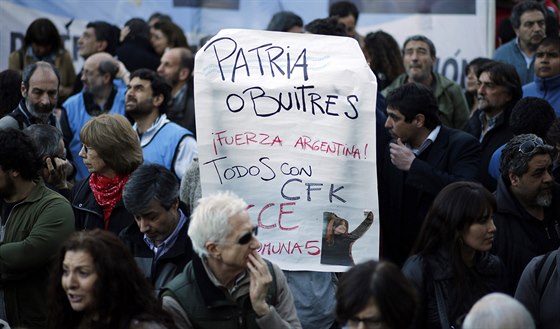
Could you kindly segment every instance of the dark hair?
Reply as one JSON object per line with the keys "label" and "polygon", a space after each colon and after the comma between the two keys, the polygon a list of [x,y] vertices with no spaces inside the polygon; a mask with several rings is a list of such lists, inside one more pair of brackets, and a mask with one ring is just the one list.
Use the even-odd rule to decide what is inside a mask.
{"label": "dark hair", "polygon": [[510,18],[511,23],[514,29],[518,29],[521,24],[521,17],[525,12],[534,11],[539,11],[543,14],[543,18],[547,17],[546,16],[546,10],[544,6],[540,3],[535,1],[522,1],[513,7]]}
{"label": "dark hair", "polygon": [[56,261],[51,272],[49,291],[50,299],[49,328],[77,328],[81,321],[87,321],[89,329],[95,327],[96,319],[84,319],[84,314],[73,310],[63,289],[61,282],[63,274],[62,266],[66,253],[70,251],[77,252],[81,251],[90,255],[93,261],[97,279],[94,285],[93,309],[98,316],[99,321],[104,321],[103,328],[129,328],[131,320],[156,321],[164,325],[168,328],[175,328],[172,319],[169,314],[162,310],[159,302],[152,292],[152,288],[138,267],[126,246],[112,232],[97,229],[90,231],[81,231],[73,233],[64,243],[59,250]]}
{"label": "dark hair", "polygon": [[354,17],[357,24],[357,22],[359,17],[359,13],[358,9],[355,4],[349,1],[340,1],[334,3],[330,5],[329,10],[329,17],[345,17],[349,15],[355,16]]}
{"label": "dark hair", "polygon": [[44,18],[38,18],[31,23],[27,29],[26,32],[23,43],[23,49],[30,47],[34,43],[43,46],[52,46],[51,52],[55,53],[64,48],[64,44],[56,27],[50,19]]}
{"label": "dark hair", "polygon": [[386,97],[387,107],[393,108],[401,112],[405,118],[405,122],[411,122],[417,114],[424,114],[425,120],[424,126],[430,130],[441,124],[438,105],[435,97],[430,88],[418,83],[407,83],[393,90]]}
{"label": "dark hair", "polygon": [[491,61],[479,67],[477,71],[477,78],[479,78],[482,73],[486,72],[494,84],[504,86],[511,96],[511,100],[506,104],[506,108],[511,109],[521,98],[523,94],[521,80],[514,66],[513,65],[497,61]]}
{"label": "dark hair", "polygon": [[152,96],[155,97],[161,95],[164,97],[162,104],[159,107],[159,113],[162,114],[166,112],[167,106],[171,96],[171,86],[166,82],[164,78],[160,77],[157,73],[149,69],[139,69],[130,74],[130,80],[136,77],[142,80],[146,80],[150,81],[153,94]]}
{"label": "dark hair", "polygon": [[481,66],[482,66],[487,63],[492,62],[492,60],[488,58],[482,57],[477,57],[469,62],[465,68],[465,75],[468,75],[469,71],[473,65],[476,69],[475,72],[475,76],[477,71]]}
{"label": "dark hair", "polygon": [[377,76],[378,80],[382,80],[384,84],[382,87],[380,82],[377,90],[381,90],[392,83],[399,75],[405,73],[405,69],[403,64],[402,55],[397,41],[389,34],[383,31],[376,31],[366,35],[365,40],[366,51],[370,54],[371,61],[369,64],[371,69]]}
{"label": "dark hair", "polygon": [[183,68],[188,68],[192,76],[192,74],[194,67],[194,59],[192,51],[188,48],[182,47],[178,47],[179,51],[180,59],[180,67]]}
{"label": "dark hair", "polygon": [[18,105],[21,99],[22,99],[21,88],[22,77],[20,71],[8,69],[0,72],[0,118],[15,109]]}
{"label": "dark hair", "polygon": [[346,27],[335,18],[331,17],[332,18],[316,19],[309,23],[305,26],[305,30],[310,33],[315,34],[337,36],[347,36],[346,31]]}
{"label": "dark hair", "polygon": [[129,27],[129,32],[123,41],[128,41],[139,40],[150,41],[150,27],[143,19],[139,18],[132,18],[125,23],[125,27]]}
{"label": "dark hair", "polygon": [[167,21],[171,22],[172,20],[170,16],[169,15],[158,12],[153,12],[155,13],[151,14],[148,20],[148,22],[154,20],[152,19],[156,19],[159,21]]}
{"label": "dark hair", "polygon": [[42,167],[42,163],[37,155],[36,149],[31,139],[20,130],[12,128],[7,128],[5,129],[0,129],[0,166],[4,171],[13,170],[18,171],[24,180],[32,180],[38,177],[39,171]]}
{"label": "dark hair", "polygon": [[387,262],[367,261],[353,267],[341,276],[336,294],[336,319],[342,324],[355,316],[372,302],[379,308],[381,319],[388,329],[407,329],[412,323],[418,303],[415,289],[395,264]]}
{"label": "dark hair", "polygon": [[272,31],[279,31],[286,32],[290,30],[293,26],[303,27],[303,21],[301,17],[292,12],[288,11],[281,11],[274,14],[271,19],[267,27],[267,30]]}
{"label": "dark hair", "polygon": [[51,69],[57,78],[58,82],[58,88],[60,85],[60,75],[58,69],[52,64],[48,62],[41,61],[30,64],[23,69],[22,77],[22,81],[24,85],[27,90],[29,89],[29,82],[32,76],[36,70],[38,68],[47,69]]}
{"label": "dark hair", "polygon": [[511,130],[514,135],[527,134],[532,133],[546,140],[546,135],[556,116],[555,112],[551,105],[546,100],[535,97],[524,97],[518,101],[512,109],[509,122]]}
{"label": "dark hair", "polygon": [[556,49],[560,51],[560,37],[558,36],[548,36],[541,41],[538,47],[554,46]]}
{"label": "dark hair", "polygon": [[405,41],[402,48],[402,50],[403,56],[407,44],[411,41],[418,41],[423,42],[427,44],[430,51],[430,56],[434,58],[436,57],[436,50],[435,46],[431,40],[425,36],[421,35],[415,35],[408,37]]}
{"label": "dark hair", "polygon": [[500,159],[500,169],[502,177],[507,186],[511,184],[509,177],[509,172],[519,177],[528,172],[528,164],[535,155],[539,155],[546,154],[550,155],[552,160],[556,159],[557,152],[555,147],[546,144],[542,145],[537,145],[532,152],[526,153],[519,151],[520,147],[523,143],[536,140],[538,136],[534,134],[522,134],[513,137],[505,146],[502,151]]}
{"label": "dark hair", "polygon": [[104,21],[94,21],[87,24],[85,28],[93,28],[95,32],[96,40],[99,41],[106,41],[107,45],[104,51],[114,56],[119,42],[119,33],[120,29],[117,27]]}
{"label": "dark hair", "polygon": [[170,48],[178,47],[182,47],[189,48],[188,42],[183,30],[176,24],[170,21],[158,21],[153,25],[153,29],[157,30],[161,30],[163,34],[167,37],[169,44]]}
{"label": "dark hair", "polygon": [[466,301],[463,297],[467,295],[470,284],[481,285],[480,279],[476,273],[465,264],[462,257],[463,235],[472,224],[486,221],[489,215],[497,210],[496,200],[493,194],[480,184],[474,182],[462,181],[449,184],[440,191],[434,200],[425,218],[412,253],[422,255],[425,259],[442,251],[448,253],[451,270],[459,288],[455,300],[451,301],[451,319],[457,318]]}
{"label": "dark hair", "polygon": [[560,144],[560,118],[555,118],[547,133],[547,141],[553,146]]}
{"label": "dark hair", "polygon": [[129,179],[124,188],[122,198],[125,206],[128,212],[135,215],[142,214],[147,208],[152,200],[157,200],[165,210],[169,210],[179,199],[179,183],[176,176],[166,168],[160,165],[154,164],[145,164],[140,166],[130,175]]}
{"label": "dark hair", "polygon": [[115,79],[116,76],[118,72],[119,68],[117,64],[114,60],[106,60],[99,62],[98,69],[98,70],[101,75],[108,73],[110,76],[111,80]]}
{"label": "dark hair", "polygon": [[58,156],[59,151],[60,147],[60,141],[63,137],[62,132],[54,126],[47,124],[34,124],[25,128],[23,131],[26,135],[30,137],[36,149],[37,158],[42,159],[46,156]]}

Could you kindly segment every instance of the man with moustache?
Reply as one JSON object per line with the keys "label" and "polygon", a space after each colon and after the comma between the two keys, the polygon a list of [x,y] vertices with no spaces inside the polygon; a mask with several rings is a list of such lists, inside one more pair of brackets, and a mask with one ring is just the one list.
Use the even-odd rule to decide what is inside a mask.
{"label": "man with moustache", "polygon": [[403,61],[406,72],[397,77],[394,82],[381,92],[386,97],[389,92],[401,86],[406,83],[413,82],[422,84],[431,89],[437,101],[439,110],[439,114],[442,124],[452,128],[460,129],[464,128],[469,118],[469,111],[467,103],[461,88],[456,83],[433,71],[433,69],[436,59],[436,50],[432,41],[426,37],[421,35],[410,36],[404,43],[403,50]]}
{"label": "man with moustache", "polygon": [[61,125],[65,140],[69,142],[69,147],[72,158],[76,165],[76,180],[80,180],[85,178],[89,175],[88,171],[79,155],[82,146],[79,135],[81,129],[92,117],[106,113],[125,114],[124,101],[126,89],[123,83],[115,80],[119,67],[118,62],[108,53],[100,52],[92,55],[85,61],[81,78],[84,87],[81,92],[68,98],[63,105],[64,109],[61,118]]}
{"label": "man with moustache", "polygon": [[478,77],[478,88],[477,92],[478,102],[478,108],[471,117],[465,130],[480,141],[482,149],[480,166],[478,175],[481,183],[490,191],[495,191],[497,183],[495,179],[489,173],[488,169],[492,155],[498,148],[508,142],[513,136],[509,123],[511,112],[513,108],[522,95],[521,83],[517,73],[512,65],[493,61],[479,68],[477,73]]}
{"label": "man with moustache", "polygon": [[535,70],[535,80],[532,82],[523,86],[523,97],[537,97],[546,100],[554,109],[557,117],[560,117],[560,38],[556,36],[545,38],[539,45],[536,51],[534,64]]}
{"label": "man with moustache", "polygon": [[538,44],[545,38],[546,26],[545,22],[546,10],[542,4],[535,1],[520,1],[512,10],[510,20],[516,35],[516,38],[499,47],[496,51],[493,58],[495,60],[510,64],[514,66],[523,85],[533,81],[534,77],[534,57]]}
{"label": "man with moustache", "polygon": [[195,119],[194,96],[192,72],[194,68],[194,59],[191,49],[178,47],[169,49],[165,52],[161,58],[161,63],[157,70],[158,75],[164,78],[172,87],[171,93],[172,97],[171,103],[168,108],[166,114],[170,120],[188,129],[196,139],[196,126]]}
{"label": "man with moustache", "polygon": [[12,128],[0,129],[0,306],[0,318],[7,320],[11,326],[34,329],[47,328],[47,289],[49,273],[52,265],[51,261],[56,254],[60,245],[74,229],[74,215],[69,202],[61,195],[46,187],[44,182],[37,176],[44,163],[37,156],[32,140],[22,131]]}
{"label": "man with moustache", "polygon": [[554,147],[544,144],[543,140],[534,134],[522,134],[515,137],[508,142],[501,155],[501,175],[496,193],[497,210],[494,214],[494,222],[497,229],[492,251],[504,262],[509,275],[510,295],[514,292],[523,270],[532,258],[556,249],[560,246],[560,186],[554,182],[552,174],[553,161],[557,152]]}
{"label": "man with moustache", "polygon": [[50,63],[41,61],[30,65],[25,68],[22,74],[21,92],[23,97],[17,108],[0,120],[0,129],[12,127],[21,130],[33,124],[37,123],[50,124],[60,129],[60,125],[53,112],[58,100],[60,81],[60,77],[57,69]]}
{"label": "man with moustache", "polygon": [[165,114],[170,96],[171,86],[153,71],[148,69],[139,69],[132,73],[126,94],[125,112],[135,120],[134,129],[138,134],[144,157],[144,162],[160,164],[174,173],[180,181],[190,164],[198,154],[196,141],[190,131],[170,121]]}
{"label": "man with moustache", "polygon": [[447,185],[456,181],[476,181],[480,160],[480,145],[477,140],[467,133],[442,125],[438,115],[438,106],[432,91],[422,84],[408,83],[390,92],[387,98],[387,118],[385,125],[394,141],[390,143],[384,153],[383,175],[380,181],[379,196],[382,245],[382,257],[400,265],[404,263],[410,252],[419,232],[428,209],[436,195]]}

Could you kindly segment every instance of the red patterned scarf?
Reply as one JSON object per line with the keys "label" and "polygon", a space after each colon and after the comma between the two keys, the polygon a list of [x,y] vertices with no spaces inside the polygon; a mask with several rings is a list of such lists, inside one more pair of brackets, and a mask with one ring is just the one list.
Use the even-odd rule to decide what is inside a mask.
{"label": "red patterned scarf", "polygon": [[110,216],[115,206],[121,199],[124,186],[128,180],[129,176],[118,176],[118,175],[111,179],[104,176],[92,173],[89,179],[89,183],[97,203],[101,206],[103,210],[105,229],[108,229]]}

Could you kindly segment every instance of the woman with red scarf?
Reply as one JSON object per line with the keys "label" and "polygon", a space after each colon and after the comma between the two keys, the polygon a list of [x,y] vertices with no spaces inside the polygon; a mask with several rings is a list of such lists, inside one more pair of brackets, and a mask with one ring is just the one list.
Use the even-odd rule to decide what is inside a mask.
{"label": "woman with red scarf", "polygon": [[90,173],[89,177],[76,184],[72,191],[71,201],[75,216],[77,230],[89,230],[97,228],[108,230],[118,235],[122,230],[134,221],[134,217],[125,208],[122,201],[122,192],[130,174],[143,162],[142,150],[137,136],[128,120],[121,115],[104,114],[93,118],[84,125],[80,132],[80,138],[82,145],[79,155]]}

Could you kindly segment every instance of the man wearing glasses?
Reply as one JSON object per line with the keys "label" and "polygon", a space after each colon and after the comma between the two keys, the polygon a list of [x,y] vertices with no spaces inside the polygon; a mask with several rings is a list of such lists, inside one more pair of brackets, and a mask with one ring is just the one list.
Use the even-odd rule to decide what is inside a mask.
{"label": "man wearing glasses", "polygon": [[553,160],[557,154],[554,147],[544,144],[543,140],[534,134],[523,134],[514,137],[506,146],[502,152],[501,161],[501,175],[496,193],[497,205],[497,210],[494,215],[494,222],[497,229],[493,246],[493,251],[504,263],[508,271],[511,287],[509,293],[513,294],[523,270],[532,258],[556,249],[560,246],[560,186],[555,183],[552,174]]}
{"label": "man wearing glasses", "polygon": [[279,267],[261,258],[257,251],[260,245],[256,237],[257,227],[253,226],[247,211],[247,204],[241,199],[227,192],[199,199],[198,207],[194,210],[188,232],[193,244],[193,248],[196,253],[191,261],[180,274],[165,287],[163,293],[163,308],[170,312],[179,328],[301,328],[290,291],[285,278]]}
{"label": "man wearing glasses", "polygon": [[186,205],[179,201],[179,184],[174,174],[162,166],[154,164],[145,164],[137,168],[131,175],[124,188],[122,199],[128,212],[133,214],[135,221],[122,231],[119,236],[129,248],[139,267],[154,287],[156,294],[172,279],[178,274],[182,272],[186,264],[191,260],[193,252],[191,241],[187,234],[189,222],[190,211]]}

